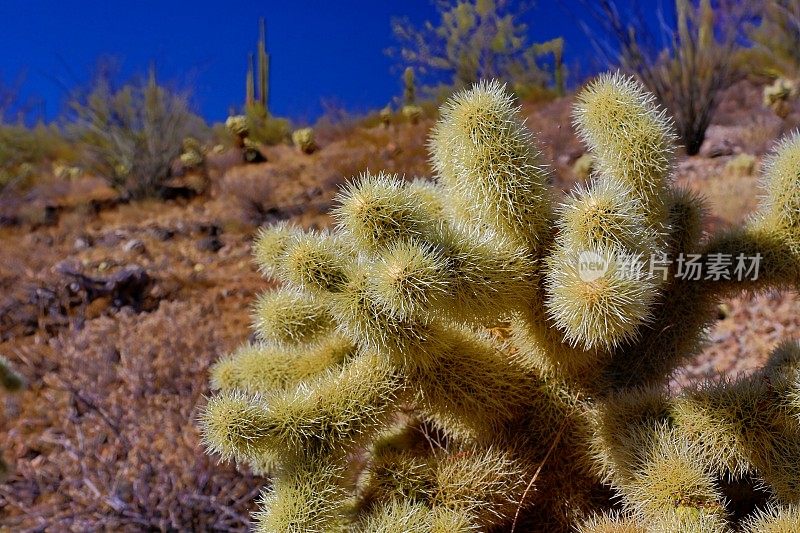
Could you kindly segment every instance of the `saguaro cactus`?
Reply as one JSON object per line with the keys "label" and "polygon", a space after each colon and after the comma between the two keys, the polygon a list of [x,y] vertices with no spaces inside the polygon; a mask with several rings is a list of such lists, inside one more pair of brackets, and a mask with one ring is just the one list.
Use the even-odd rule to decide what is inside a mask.
{"label": "saguaro cactus", "polygon": [[[697,350],[719,297],[741,289],[798,286],[800,270],[800,136],[785,140],[765,165],[766,199],[747,226],[700,240],[704,206],[695,195],[672,186],[674,139],[670,121],[639,84],[620,75],[603,75],[578,97],[575,124],[594,158],[596,171],[591,182],[557,205],[544,161],[511,98],[500,84],[482,82],[447,102],[429,141],[437,180],[408,182],[396,176],[362,174],[339,195],[334,231],[306,232],[286,223],[261,231],[254,252],[262,273],[283,283],[259,298],[253,314],[257,340],[214,365],[212,383],[216,391],[200,420],[208,450],[275,477],[255,517],[257,531],[455,532],[460,531],[723,531],[742,526],[748,531],[795,531],[800,525],[800,347],[789,342],[778,347],[765,367],[751,376],[698,385],[676,394],[667,387],[671,373]],[[702,276],[686,275],[696,256],[707,269]],[[760,259],[760,269],[738,269],[748,258]]]}

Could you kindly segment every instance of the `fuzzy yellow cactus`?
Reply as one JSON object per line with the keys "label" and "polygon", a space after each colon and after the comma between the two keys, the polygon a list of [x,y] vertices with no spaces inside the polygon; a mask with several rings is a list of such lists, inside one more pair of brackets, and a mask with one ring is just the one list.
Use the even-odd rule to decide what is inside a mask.
{"label": "fuzzy yellow cactus", "polygon": [[317,150],[318,146],[315,141],[314,130],[311,128],[302,128],[295,130],[292,134],[292,143],[303,153],[310,154]]}
{"label": "fuzzy yellow cactus", "polygon": [[[397,176],[366,173],[354,179],[338,196],[333,230],[307,233],[285,222],[260,231],[253,250],[260,270],[283,285],[258,297],[252,312],[256,339],[212,367],[213,395],[199,421],[207,450],[275,477],[255,516],[257,531],[453,532],[462,531],[696,532],[796,530],[800,483],[800,346],[780,344],[765,367],[752,376],[696,385],[677,395],[668,385],[673,372],[697,351],[720,296],[741,290],[800,286],[800,136],[785,140],[763,164],[765,200],[747,225],[702,239],[704,207],[697,195],[672,186],[674,141],[670,120],[637,82],[619,75],[604,75],[579,94],[574,121],[596,164],[591,180],[560,201],[551,187],[548,169],[512,98],[498,82],[483,82],[447,101],[429,140],[436,180],[409,182]],[[756,505],[755,491],[766,491],[772,500],[765,506]]]}
{"label": "fuzzy yellow cactus", "polygon": [[248,132],[248,128],[247,119],[244,115],[235,115],[227,118],[225,122],[225,126],[228,131],[234,135],[241,136],[246,136]]}

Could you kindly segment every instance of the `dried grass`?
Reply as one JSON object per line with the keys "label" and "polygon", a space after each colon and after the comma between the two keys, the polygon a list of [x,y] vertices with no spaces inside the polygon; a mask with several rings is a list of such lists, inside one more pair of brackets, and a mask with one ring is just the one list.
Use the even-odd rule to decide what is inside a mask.
{"label": "dried grass", "polygon": [[64,331],[45,346],[30,346],[13,354],[30,376],[31,388],[20,397],[14,417],[2,424],[10,429],[0,439],[15,470],[0,488],[0,507],[5,508],[2,525],[16,531],[49,528],[60,531],[120,530],[244,530],[253,499],[264,480],[236,473],[231,467],[218,465],[203,453],[193,421],[207,391],[207,367],[218,355],[230,349],[233,340],[223,335],[212,318],[221,314],[214,304],[197,305],[165,301],[155,312],[138,315],[125,309],[114,318],[103,317],[89,322],[83,331]]}

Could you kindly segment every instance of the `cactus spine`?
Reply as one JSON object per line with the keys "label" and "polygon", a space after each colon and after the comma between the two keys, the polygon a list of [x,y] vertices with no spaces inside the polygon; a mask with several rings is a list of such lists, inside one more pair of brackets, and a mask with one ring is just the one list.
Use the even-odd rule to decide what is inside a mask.
{"label": "cactus spine", "polygon": [[[255,517],[257,531],[487,531],[668,531],[797,530],[800,485],[800,346],[781,344],[764,368],[752,376],[697,386],[677,394],[667,386],[672,372],[696,350],[719,296],[743,289],[800,285],[800,136],[791,137],[764,165],[766,198],[748,225],[701,241],[703,205],[697,197],[672,185],[674,138],[669,120],[639,84],[620,75],[604,75],[588,86],[578,99],[575,122],[598,167],[591,181],[556,206],[545,163],[503,85],[482,82],[446,103],[429,142],[437,180],[408,182],[397,176],[363,174],[339,194],[334,231],[305,232],[284,223],[260,232],[254,251],[260,270],[284,285],[260,297],[254,311],[258,344],[246,346],[213,367],[212,380],[219,392],[209,402],[200,421],[208,450],[276,476]],[[686,279],[670,264],[663,279],[641,264],[641,256],[691,253],[763,256],[759,279]],[[731,497],[732,486],[752,491],[764,486],[771,498],[769,505],[756,510]],[[594,258],[587,273],[581,263],[584,252]]]}

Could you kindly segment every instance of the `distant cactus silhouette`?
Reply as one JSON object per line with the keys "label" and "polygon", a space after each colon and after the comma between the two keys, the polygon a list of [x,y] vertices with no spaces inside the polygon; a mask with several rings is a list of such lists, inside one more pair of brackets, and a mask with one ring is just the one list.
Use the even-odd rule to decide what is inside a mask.
{"label": "distant cactus silhouette", "polygon": [[[272,116],[269,105],[270,69],[270,56],[266,48],[266,26],[263,17],[259,22],[259,35],[256,54],[257,62],[254,66],[254,54],[248,54],[248,66],[245,82],[245,99],[243,111],[243,115],[228,118],[235,119],[236,130],[231,132],[238,138],[238,145],[242,147],[242,141],[245,137],[254,143],[272,145],[281,143],[288,139],[291,131],[288,120]],[[260,162],[264,160],[251,151],[245,153],[245,160],[249,162]],[[231,128],[227,121],[225,125]]]}
{"label": "distant cactus silhouette", "polygon": [[417,105],[404,105],[401,109],[402,116],[413,124],[417,124],[422,116],[423,115],[423,111],[421,107]]}
{"label": "distant cactus silhouette", "polygon": [[[259,297],[253,312],[257,340],[217,363],[211,372],[215,393],[200,418],[207,450],[275,477],[254,518],[258,532],[377,532],[546,531],[615,532],[797,531],[800,526],[800,349],[794,342],[779,345],[764,368],[750,376],[697,385],[677,394],[666,385],[675,369],[697,351],[721,296],[743,289],[798,286],[800,276],[800,135],[784,141],[764,164],[766,196],[757,214],[744,226],[700,240],[704,205],[694,194],[672,186],[674,141],[671,123],[640,84],[620,75],[603,75],[579,94],[574,123],[596,162],[592,180],[558,204],[549,185],[549,170],[510,96],[495,82],[482,82],[446,102],[430,140],[436,182],[406,180],[384,174],[360,176],[339,195],[334,231],[306,232],[285,223],[261,231],[254,247],[260,271],[284,285]],[[655,270],[649,256],[676,258],[689,253],[716,260],[760,257],[759,275],[690,277],[679,259]]]}
{"label": "distant cactus silhouette", "polygon": [[403,99],[404,105],[414,105],[416,102],[416,88],[414,70],[412,67],[408,67],[404,70],[403,77],[404,88]]}
{"label": "distant cactus silhouette", "polygon": [[392,124],[393,111],[391,105],[387,105],[379,111],[379,117],[381,124],[384,128],[388,128]]}

